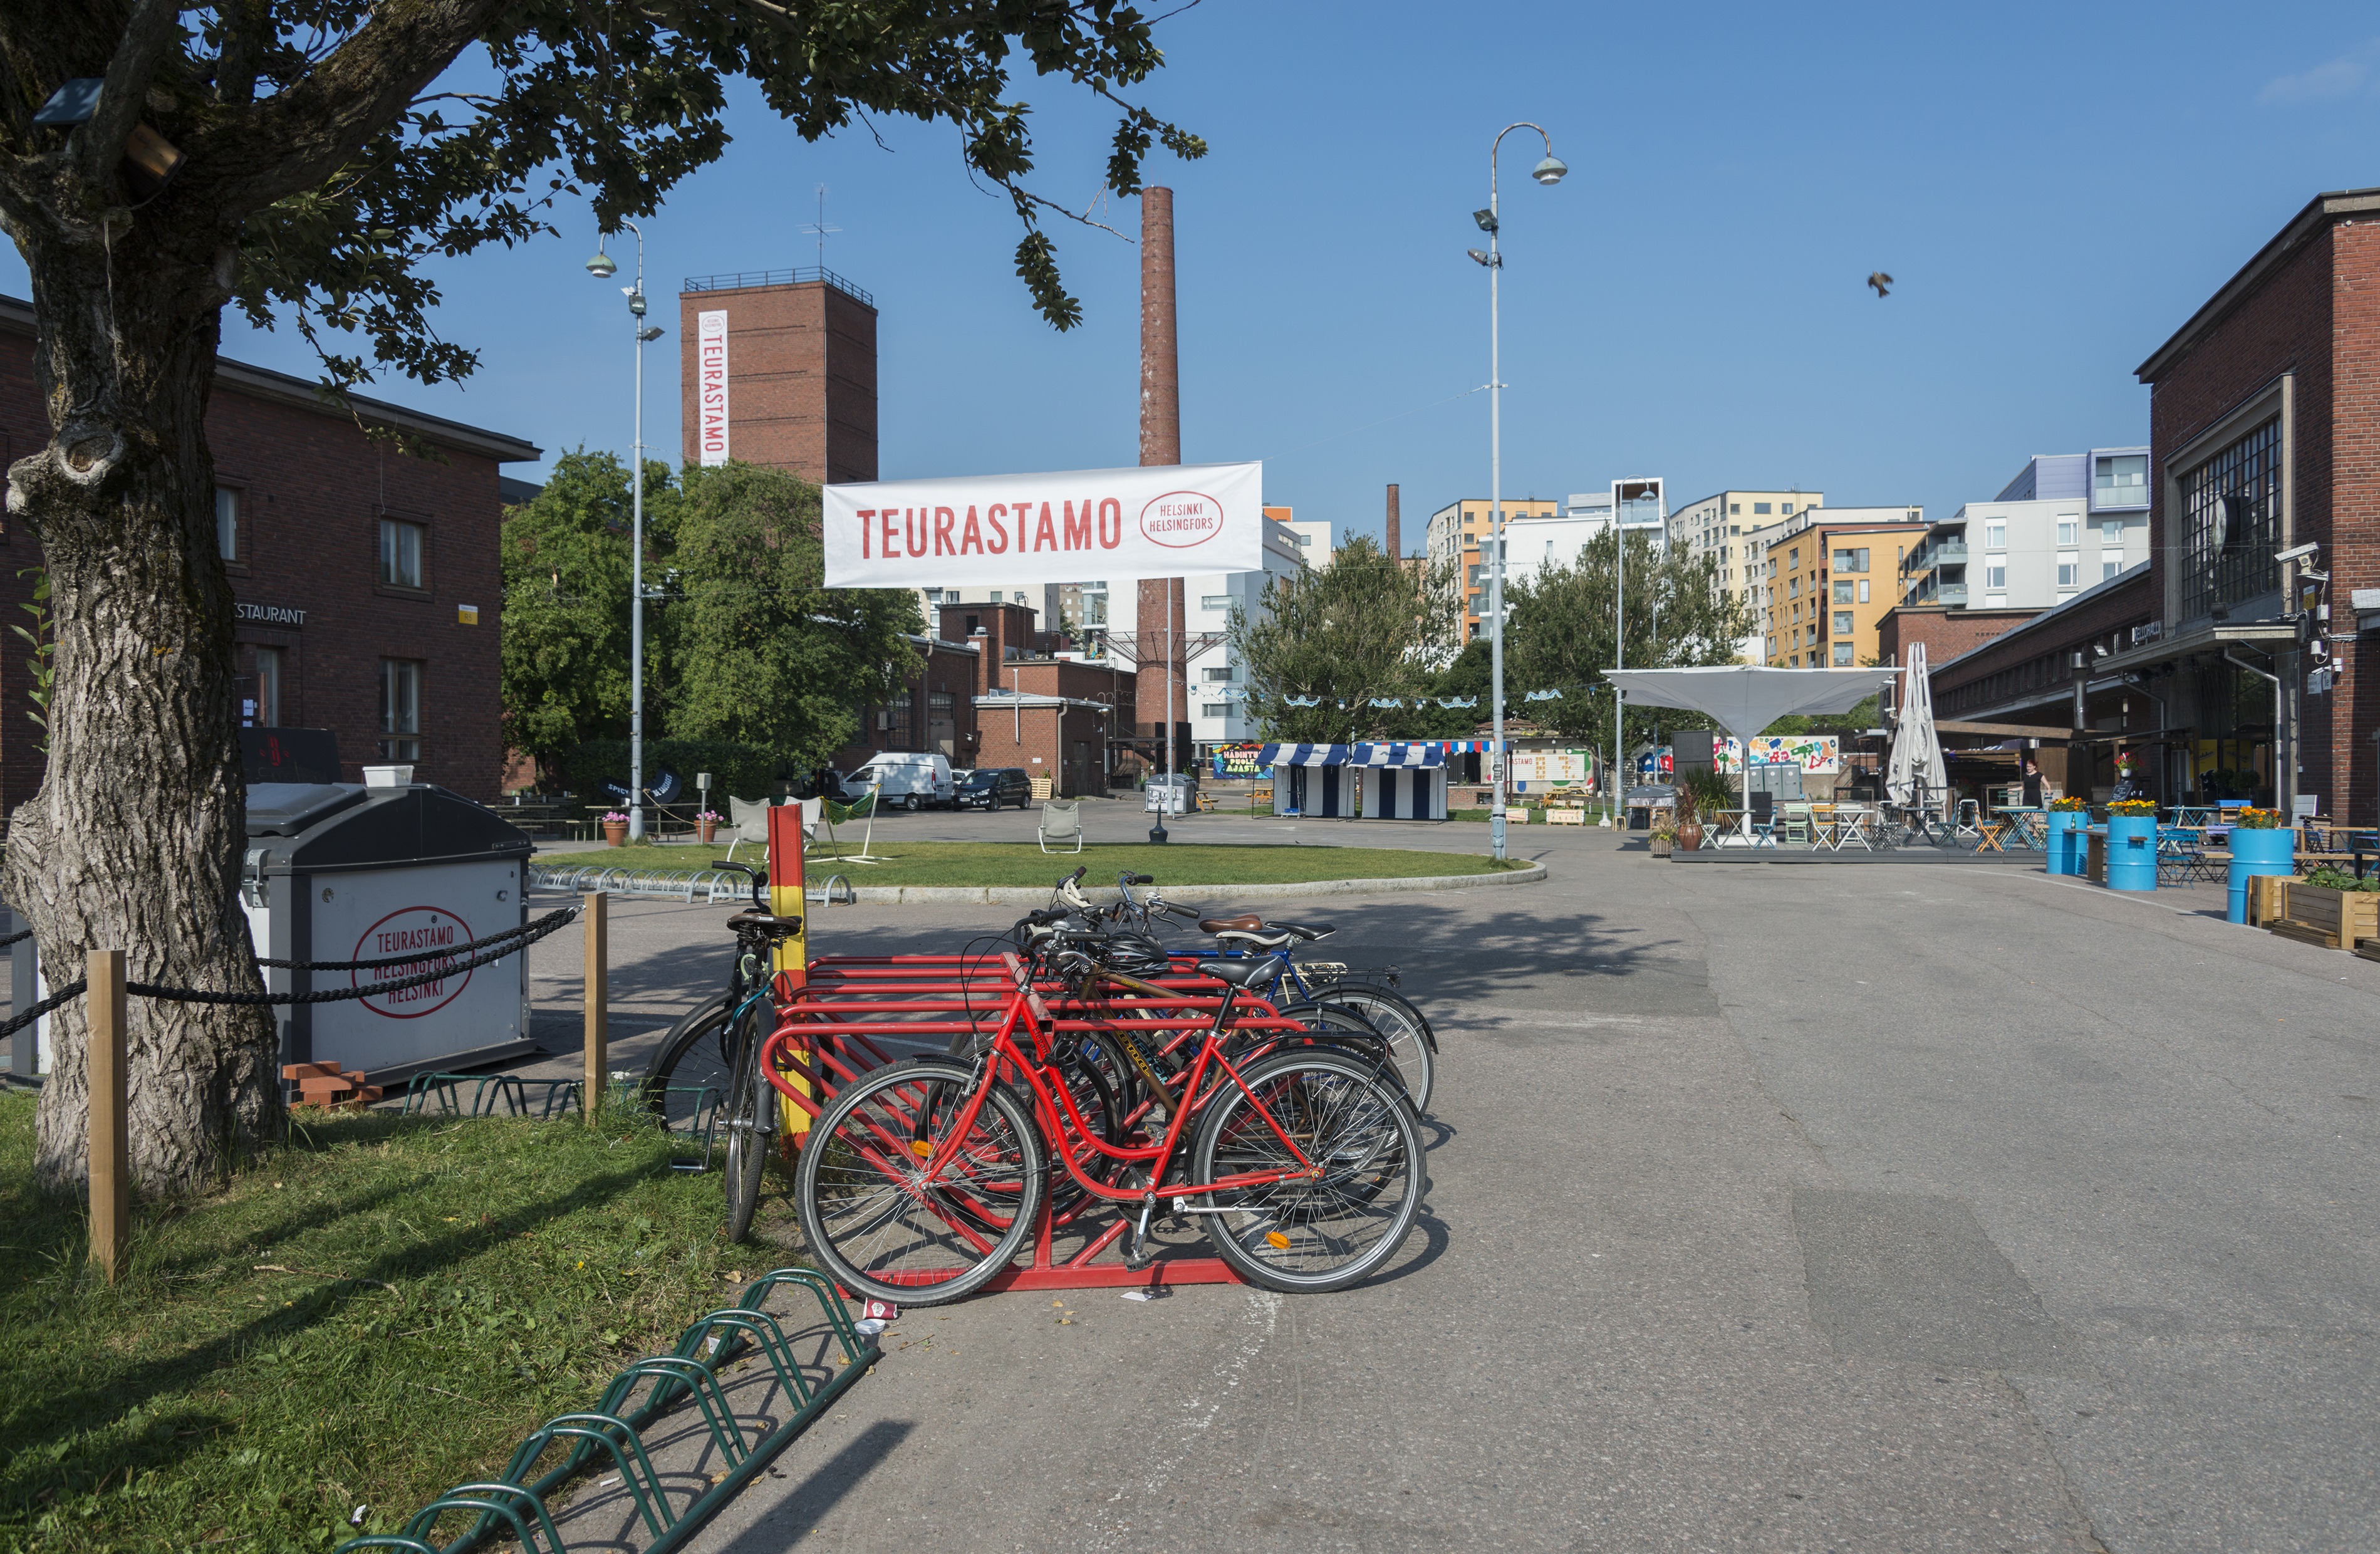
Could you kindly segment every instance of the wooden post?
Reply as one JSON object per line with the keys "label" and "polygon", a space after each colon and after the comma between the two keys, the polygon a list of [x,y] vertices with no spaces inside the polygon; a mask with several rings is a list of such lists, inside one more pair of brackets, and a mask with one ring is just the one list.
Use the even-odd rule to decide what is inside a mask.
{"label": "wooden post", "polygon": [[93,951],[87,960],[87,1074],[90,1111],[87,1140],[91,1259],[101,1265],[110,1284],[115,1281],[124,1262],[129,1232],[129,1187],[126,1023],[125,957],[122,951]]}
{"label": "wooden post", "polygon": [[608,1082],[607,895],[601,892],[583,895],[584,956],[584,1046],[583,1113],[590,1124],[596,1120]]}

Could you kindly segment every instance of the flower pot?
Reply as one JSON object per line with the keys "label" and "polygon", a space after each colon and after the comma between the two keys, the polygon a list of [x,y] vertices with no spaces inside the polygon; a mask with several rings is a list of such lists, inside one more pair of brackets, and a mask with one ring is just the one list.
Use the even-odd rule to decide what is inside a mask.
{"label": "flower pot", "polygon": [[608,845],[617,847],[624,845],[626,839],[628,827],[626,821],[613,822],[602,822],[603,836]]}
{"label": "flower pot", "polygon": [[2156,890],[2156,817],[2111,815],[2107,821],[2106,887],[2120,891],[2142,892]]}
{"label": "flower pot", "polygon": [[696,822],[698,842],[707,845],[713,842],[718,823],[715,819],[698,819]]}
{"label": "flower pot", "polygon": [[1698,819],[1688,819],[1678,826],[1675,846],[1680,850],[1694,851],[1701,849],[1704,837],[1704,830]]}
{"label": "flower pot", "polygon": [[1667,835],[1656,834],[1650,838],[1650,847],[1652,856],[1665,857],[1671,856],[1673,844],[1673,838]]}
{"label": "flower pot", "polygon": [[2080,876],[2084,873],[2084,829],[2087,823],[2087,812],[2076,810],[2051,810],[2046,813],[2046,867],[2048,874]]}
{"label": "flower pot", "polygon": [[2260,876],[2293,876],[2296,832],[2289,829],[2252,830],[2234,827],[2228,835],[2231,856],[2228,882],[2227,921],[2245,924],[2249,879]]}

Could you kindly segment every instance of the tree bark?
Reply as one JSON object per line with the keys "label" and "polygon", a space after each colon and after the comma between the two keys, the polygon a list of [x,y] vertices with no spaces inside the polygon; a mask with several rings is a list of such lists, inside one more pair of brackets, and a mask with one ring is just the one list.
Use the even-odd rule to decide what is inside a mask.
{"label": "tree bark", "polygon": [[[213,217],[104,210],[81,188],[11,212],[10,227],[30,264],[39,330],[35,364],[53,430],[47,445],[9,467],[7,505],[39,538],[50,576],[56,637],[47,772],[38,794],[12,813],[0,895],[30,920],[52,987],[73,980],[91,949],[123,949],[131,980],[225,990],[261,990],[237,893],[245,800],[235,724],[231,593],[215,542],[212,467],[203,431],[234,249]],[[201,1188],[283,1123],[272,1023],[265,1009],[133,999],[128,1030],[131,1165],[143,1190],[176,1194]],[[87,1177],[87,1023],[79,1002],[51,1016],[52,1065],[37,1116],[37,1173],[44,1186],[71,1191]]]}

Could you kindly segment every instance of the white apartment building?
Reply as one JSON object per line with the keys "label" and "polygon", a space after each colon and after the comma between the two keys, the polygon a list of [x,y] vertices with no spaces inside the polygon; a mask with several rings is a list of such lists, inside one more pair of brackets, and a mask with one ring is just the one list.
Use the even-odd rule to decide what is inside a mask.
{"label": "white apartment building", "polygon": [[[1336,552],[1332,540],[1332,527],[1329,520],[1315,519],[1298,520],[1284,517],[1279,519],[1293,534],[1302,558],[1309,568],[1318,570],[1330,566]],[[1268,517],[1291,512],[1290,508],[1273,508],[1267,511]]]}
{"label": "white apartment building", "polygon": [[1936,523],[1901,566],[1902,602],[1964,608],[2050,608],[2149,559],[2147,454],[2145,447],[2095,449],[2084,455],[2035,455],[1993,501],[1966,504],[1950,518]]}
{"label": "white apartment building", "polygon": [[[1290,512],[1288,508],[1268,508],[1265,528],[1264,570],[1188,577],[1184,581],[1184,630],[1193,644],[1203,634],[1217,639],[1189,659],[1185,666],[1191,706],[1175,713],[1192,723],[1192,737],[1202,755],[1218,746],[1244,743],[1259,737],[1260,730],[1245,706],[1245,666],[1227,634],[1234,605],[1257,620],[1269,607],[1268,595],[1275,578],[1294,576],[1306,567],[1311,543],[1301,546],[1292,521],[1272,516]],[[1143,641],[1156,641],[1150,634],[1164,628],[1160,620],[1142,624]],[[1138,715],[1145,721],[1162,719],[1162,709],[1143,709]]]}

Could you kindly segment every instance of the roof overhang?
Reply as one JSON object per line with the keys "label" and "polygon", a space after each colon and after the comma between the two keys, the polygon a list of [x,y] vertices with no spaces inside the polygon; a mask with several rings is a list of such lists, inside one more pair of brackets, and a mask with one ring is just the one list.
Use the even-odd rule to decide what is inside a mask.
{"label": "roof overhang", "polygon": [[2266,621],[2209,623],[2186,634],[2158,637],[2091,662],[2094,674],[2122,674],[2140,668],[2151,667],[2195,653],[2219,651],[2227,646],[2265,646],[2296,643],[2298,630],[2291,621]]}

